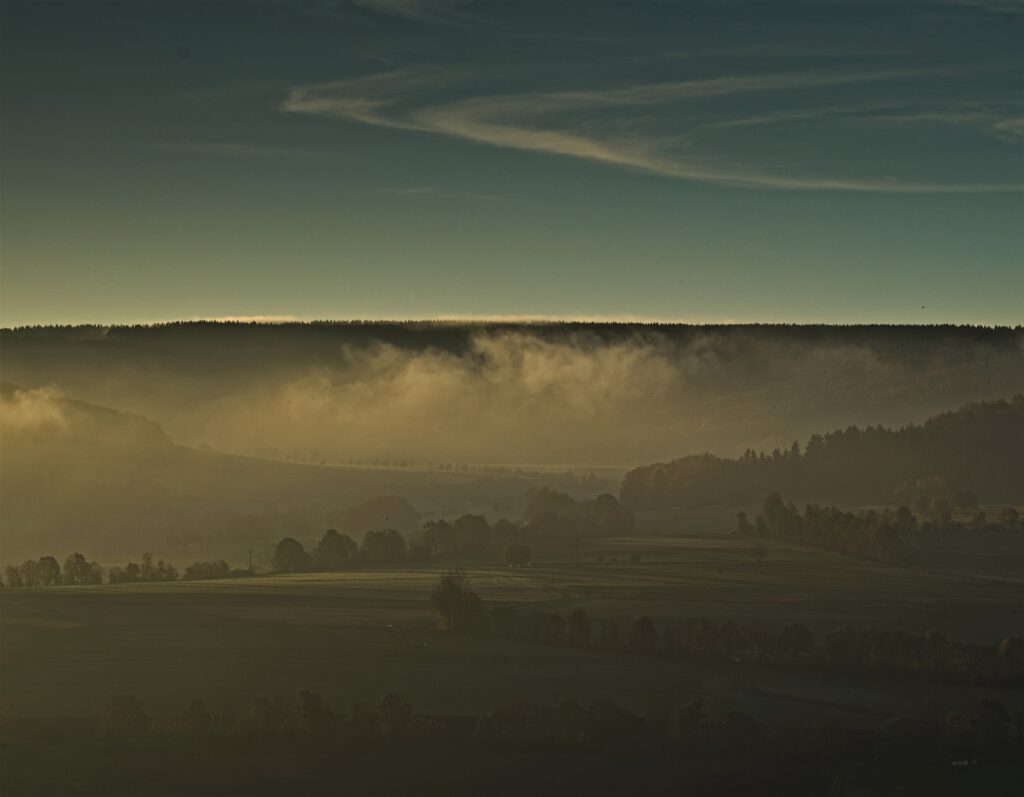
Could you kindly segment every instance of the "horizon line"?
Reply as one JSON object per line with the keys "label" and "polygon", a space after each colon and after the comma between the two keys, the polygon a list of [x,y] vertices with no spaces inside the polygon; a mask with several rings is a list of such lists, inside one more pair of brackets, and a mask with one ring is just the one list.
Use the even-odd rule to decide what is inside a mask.
{"label": "horizon line", "polygon": [[470,326],[482,324],[503,324],[527,326],[572,325],[714,327],[892,327],[915,328],[958,328],[1024,330],[1023,324],[942,321],[938,322],[869,321],[834,322],[820,321],[743,321],[731,319],[697,321],[693,320],[626,316],[482,315],[440,315],[429,317],[304,318],[287,316],[255,316],[203,317],[153,321],[41,323],[0,326],[0,331],[7,332],[47,329],[105,329],[155,328],[194,325],[283,327],[294,326],[425,325],[450,326]]}

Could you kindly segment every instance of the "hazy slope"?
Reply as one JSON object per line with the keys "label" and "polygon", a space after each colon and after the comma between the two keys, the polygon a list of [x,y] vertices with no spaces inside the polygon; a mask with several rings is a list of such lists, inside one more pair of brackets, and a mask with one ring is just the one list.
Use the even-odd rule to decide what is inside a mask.
{"label": "hazy slope", "polygon": [[[495,472],[383,468],[331,467],[269,461],[174,445],[156,423],[144,418],[68,399],[53,389],[22,390],[5,383],[0,396],[0,558],[6,563],[50,553],[61,557],[75,549],[108,563],[148,551],[176,563],[223,555],[241,564],[253,548],[258,558],[285,533],[312,540],[329,526],[342,526],[345,510],[377,495],[396,495],[407,497],[424,518],[475,512],[519,518],[525,506],[529,488],[550,483],[583,495],[592,492],[560,473],[537,475]],[[614,490],[614,481],[600,486]]]}

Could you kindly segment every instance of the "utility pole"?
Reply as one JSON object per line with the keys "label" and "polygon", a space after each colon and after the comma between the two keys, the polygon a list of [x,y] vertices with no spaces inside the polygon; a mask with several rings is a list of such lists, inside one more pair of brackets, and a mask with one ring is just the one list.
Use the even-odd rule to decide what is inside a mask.
{"label": "utility pole", "polygon": [[249,555],[249,572],[251,573],[253,572],[252,557],[252,550],[250,549],[248,553]]}

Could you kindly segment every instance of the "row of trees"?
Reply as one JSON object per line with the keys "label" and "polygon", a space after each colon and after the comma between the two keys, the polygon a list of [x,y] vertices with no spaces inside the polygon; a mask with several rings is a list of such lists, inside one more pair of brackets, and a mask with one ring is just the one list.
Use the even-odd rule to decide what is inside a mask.
{"label": "row of trees", "polygon": [[679,755],[728,760],[774,760],[825,756],[831,760],[932,758],[947,761],[984,755],[988,760],[1015,760],[1024,750],[1024,712],[1011,713],[1002,702],[983,698],[969,711],[896,716],[884,721],[876,731],[847,731],[834,726],[825,732],[789,726],[775,727],[728,707],[718,698],[706,695],[679,706],[668,706],[644,718],[603,699],[586,706],[568,698],[552,708],[519,700],[466,722],[466,718],[418,714],[405,693],[388,693],[375,705],[355,704],[348,714],[337,712],[322,694],[304,689],[294,698],[256,698],[241,714],[230,710],[210,711],[202,700],[194,700],[179,716],[158,722],[149,717],[139,699],[123,695],[110,700],[99,722],[107,741],[190,738],[201,740],[205,751],[213,744],[282,751],[292,742],[303,745],[312,741],[343,743],[347,748],[396,750],[440,746],[449,750],[474,744],[475,748],[565,752],[575,750],[610,754]]}
{"label": "row of trees", "polygon": [[48,555],[35,560],[27,560],[18,566],[10,565],[5,568],[5,581],[7,587],[12,588],[68,585],[102,584],[103,571],[98,563],[89,561],[80,553],[75,552],[66,558],[62,568],[55,557]]}
{"label": "row of trees", "polygon": [[163,582],[174,581],[178,579],[178,573],[176,568],[160,559],[154,564],[151,553],[144,553],[140,564],[131,561],[123,568],[117,566],[110,568],[108,575],[108,583],[155,582]]}
{"label": "row of trees", "polygon": [[532,560],[532,551],[529,545],[515,541],[518,537],[514,526],[503,519],[491,526],[483,516],[466,515],[451,523],[444,521],[430,521],[408,539],[400,532],[393,529],[368,531],[359,545],[348,535],[328,528],[312,551],[307,551],[301,542],[292,537],[283,538],[275,548],[272,563],[273,570],[280,573],[341,571],[360,566],[374,566],[392,564],[410,560],[420,561],[493,551],[499,540],[511,540],[504,548],[505,561],[511,566],[528,566]]}
{"label": "row of trees", "polygon": [[818,546],[886,563],[904,566],[910,564],[910,556],[900,536],[917,528],[916,517],[904,506],[895,511],[886,510],[882,512],[870,511],[859,514],[844,512],[835,507],[806,506],[802,515],[792,502],[785,503],[780,494],[774,491],[764,499],[761,512],[752,525],[743,511],[738,513],[737,535],[747,537],[770,537],[787,541]]}
{"label": "row of trees", "polygon": [[803,452],[796,441],[786,450],[777,449],[770,453],[749,451],[733,459],[704,454],[641,467],[627,473],[619,496],[623,504],[632,509],[690,507],[718,504],[748,504],[771,489],[806,496],[830,496],[860,503],[887,503],[920,497],[937,498],[934,490],[922,492],[915,484],[933,482],[942,485],[942,500],[970,499],[973,489],[982,489],[993,498],[1020,500],[1019,457],[1024,440],[1024,395],[1016,395],[1009,401],[980,402],[928,419],[925,423],[894,430],[878,426],[861,429],[855,426],[822,435],[811,435]]}
{"label": "row of trees", "polygon": [[800,622],[778,627],[761,624],[738,625],[731,621],[717,623],[703,619],[689,619],[660,633],[649,616],[639,616],[630,623],[625,634],[614,620],[592,621],[583,607],[577,607],[566,617],[556,613],[523,613],[512,607],[488,607],[472,589],[465,573],[457,568],[440,576],[430,599],[444,629],[503,638],[508,640],[611,652],[629,652],[642,655],[683,655],[723,662],[794,665],[825,669],[869,671],[891,674],[931,675],[966,681],[1024,681],[1024,638],[1008,637],[998,646],[965,645],[952,642],[937,630],[920,637],[901,632],[844,628],[828,633],[819,647],[812,632]]}
{"label": "row of trees", "polygon": [[[6,586],[12,588],[57,586],[64,585],[97,585],[103,583],[103,568],[96,562],[88,562],[81,553],[75,553],[66,558],[62,569],[53,556],[44,556],[37,560],[28,560],[19,566],[8,566],[5,570]],[[161,560],[154,563],[151,553],[144,553],[140,563],[130,562],[123,567],[117,566],[108,569],[107,578],[110,584],[141,582],[168,582],[178,580],[179,574],[174,566]],[[196,562],[186,568],[182,577],[186,580],[223,578],[247,576],[252,574],[250,570],[232,569],[224,559],[206,562]]]}

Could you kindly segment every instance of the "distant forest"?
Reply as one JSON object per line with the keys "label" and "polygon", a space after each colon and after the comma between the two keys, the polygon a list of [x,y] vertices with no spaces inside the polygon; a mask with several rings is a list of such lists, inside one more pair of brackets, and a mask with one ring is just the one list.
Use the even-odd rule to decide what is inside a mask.
{"label": "distant forest", "polygon": [[311,360],[320,352],[333,354],[336,344],[384,343],[406,349],[436,348],[459,354],[470,350],[473,337],[479,334],[525,333],[550,341],[581,336],[606,343],[650,337],[686,344],[712,335],[728,347],[729,340],[738,351],[751,346],[750,337],[804,344],[839,344],[865,346],[878,353],[908,351],[919,347],[984,345],[1012,349],[1024,342],[1024,327],[991,327],[968,325],[930,325],[720,324],[698,324],[566,321],[562,322],[406,320],[355,320],[272,323],[199,321],[130,325],[64,325],[0,328],[0,342],[6,345],[101,343],[124,352],[138,346],[151,352],[163,343],[177,351],[195,344],[211,355],[223,345],[237,354],[249,348],[266,356],[268,343],[289,347],[298,343]]}
{"label": "distant forest", "polygon": [[980,402],[895,430],[879,426],[851,427],[823,435],[813,434],[802,451],[797,441],[789,449],[758,453],[751,449],[735,459],[706,454],[696,455],[636,468],[625,475],[620,497],[623,506],[636,510],[728,504],[751,504],[773,490],[803,497],[825,497],[865,503],[892,503],[919,504],[922,499],[955,503],[956,496],[968,491],[987,501],[1020,500],[1024,495],[1024,395],[1016,395],[1009,401]]}

